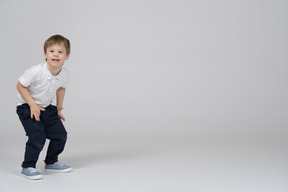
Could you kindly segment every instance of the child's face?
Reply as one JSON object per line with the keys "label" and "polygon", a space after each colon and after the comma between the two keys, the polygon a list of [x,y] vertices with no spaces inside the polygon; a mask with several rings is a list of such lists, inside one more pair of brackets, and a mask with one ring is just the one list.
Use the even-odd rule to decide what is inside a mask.
{"label": "child's face", "polygon": [[54,70],[61,69],[65,61],[68,60],[69,57],[70,56],[66,54],[66,50],[63,44],[56,44],[47,48],[46,53],[44,53],[44,57],[46,58],[47,62],[47,64],[49,68]]}

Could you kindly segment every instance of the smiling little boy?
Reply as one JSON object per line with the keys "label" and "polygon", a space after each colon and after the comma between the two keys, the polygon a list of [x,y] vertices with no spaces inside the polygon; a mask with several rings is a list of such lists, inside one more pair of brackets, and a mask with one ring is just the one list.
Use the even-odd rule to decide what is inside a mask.
{"label": "smiling little boy", "polygon": [[[22,175],[29,179],[42,179],[42,176],[36,168],[36,164],[40,153],[44,146],[46,139],[50,140],[45,160],[46,165],[45,166],[46,171],[65,172],[69,172],[73,168],[58,162],[58,156],[64,149],[67,138],[67,133],[61,120],[65,121],[63,114],[61,112],[63,108],[63,102],[66,88],[69,82],[69,74],[66,68],[63,67],[64,63],[70,57],[70,41],[61,35],[54,35],[45,41],[44,46],[44,56],[47,62],[36,65],[26,70],[22,76],[20,76],[17,86],[18,93],[17,98],[17,113],[28,137],[26,145],[24,160],[22,164]],[[56,95],[56,106],[51,104]]]}

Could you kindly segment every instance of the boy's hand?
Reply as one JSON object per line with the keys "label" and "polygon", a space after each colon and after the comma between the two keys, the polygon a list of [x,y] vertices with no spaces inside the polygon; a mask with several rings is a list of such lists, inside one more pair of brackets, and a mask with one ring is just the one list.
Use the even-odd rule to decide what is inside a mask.
{"label": "boy's hand", "polygon": [[45,109],[40,107],[40,106],[36,104],[31,106],[30,105],[31,117],[32,120],[33,116],[35,117],[36,121],[40,121],[40,115],[41,111],[45,111]]}
{"label": "boy's hand", "polygon": [[64,121],[65,121],[65,117],[62,115],[61,110],[64,108],[62,107],[58,108],[57,107],[58,113],[59,118],[63,120]]}

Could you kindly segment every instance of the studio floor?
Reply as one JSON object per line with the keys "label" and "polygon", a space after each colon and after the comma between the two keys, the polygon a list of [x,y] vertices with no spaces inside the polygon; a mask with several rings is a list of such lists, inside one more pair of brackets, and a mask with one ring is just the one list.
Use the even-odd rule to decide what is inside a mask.
{"label": "studio floor", "polygon": [[[257,140],[253,139],[205,137],[190,137],[186,135],[178,136],[143,135],[139,136],[128,135],[124,136],[98,135],[97,137],[71,136],[65,150],[59,160],[74,167],[73,173],[44,173],[44,165],[43,161],[47,142],[37,165],[38,170],[43,174],[44,179],[35,181],[28,180],[20,175],[20,166],[23,154],[25,137],[21,137],[14,144],[6,138],[1,138],[0,192],[26,192],[30,191],[53,192],[61,191],[80,192],[92,191],[107,192],[259,192],[288,192],[288,142],[282,139],[268,141],[264,139]],[[5,141],[10,145],[4,145]]]}

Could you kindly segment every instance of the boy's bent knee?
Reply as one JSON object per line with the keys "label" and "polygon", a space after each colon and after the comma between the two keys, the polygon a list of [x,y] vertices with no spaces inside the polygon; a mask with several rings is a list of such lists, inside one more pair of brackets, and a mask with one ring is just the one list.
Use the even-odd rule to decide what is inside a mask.
{"label": "boy's bent knee", "polygon": [[28,139],[27,144],[33,145],[36,148],[42,150],[43,147],[45,143],[46,139],[46,134],[44,133],[33,133],[28,135]]}

